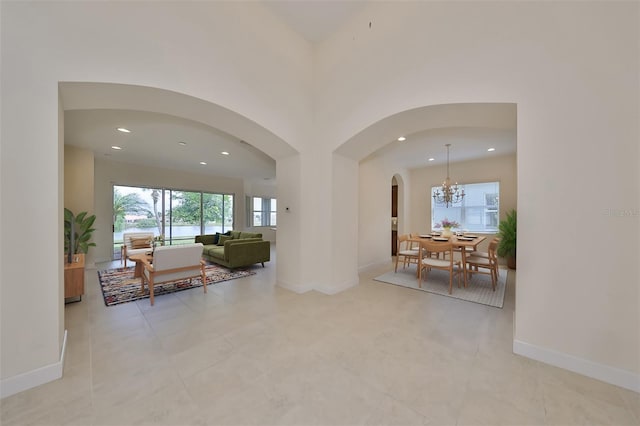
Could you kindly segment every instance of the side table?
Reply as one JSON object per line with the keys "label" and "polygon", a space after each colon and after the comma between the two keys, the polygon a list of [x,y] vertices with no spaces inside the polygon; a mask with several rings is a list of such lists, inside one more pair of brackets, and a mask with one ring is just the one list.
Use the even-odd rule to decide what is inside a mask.
{"label": "side table", "polygon": [[85,255],[84,253],[73,254],[73,263],[66,263],[66,257],[65,255],[64,276],[64,298],[66,299],[75,297],[80,298],[75,301],[81,301],[84,293]]}

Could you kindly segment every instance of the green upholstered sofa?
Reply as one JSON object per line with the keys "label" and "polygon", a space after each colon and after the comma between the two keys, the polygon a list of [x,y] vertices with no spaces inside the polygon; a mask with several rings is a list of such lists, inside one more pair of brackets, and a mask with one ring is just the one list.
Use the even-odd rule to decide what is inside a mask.
{"label": "green upholstered sofa", "polygon": [[270,261],[270,242],[262,239],[262,234],[238,231],[231,231],[226,234],[214,234],[200,235],[195,237],[195,243],[201,242],[204,246],[203,251],[203,258],[207,260],[230,268],[234,268],[252,265],[256,263],[261,263],[264,268],[264,262]]}

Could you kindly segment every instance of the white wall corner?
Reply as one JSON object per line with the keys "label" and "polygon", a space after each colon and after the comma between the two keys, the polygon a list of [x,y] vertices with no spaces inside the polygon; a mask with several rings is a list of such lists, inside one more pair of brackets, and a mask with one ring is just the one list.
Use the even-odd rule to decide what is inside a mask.
{"label": "white wall corner", "polygon": [[307,292],[313,290],[313,285],[311,284],[294,284],[286,282],[279,280],[278,282],[277,280],[277,285],[283,288],[294,292],[300,294],[306,293]]}
{"label": "white wall corner", "polygon": [[389,264],[393,264],[394,261],[393,257],[388,257],[390,258],[387,258],[371,262],[365,265],[359,266],[358,271],[360,273],[368,272],[370,270],[384,266],[388,266]]}
{"label": "white wall corner", "polygon": [[341,283],[318,283],[314,289],[319,292],[328,295],[333,295],[341,292],[346,290],[359,284],[359,278],[357,274],[354,277]]}
{"label": "white wall corner", "polygon": [[0,399],[4,398],[61,378],[63,375],[65,352],[66,352],[67,330],[65,329],[59,361],[52,364],[41,367],[31,371],[19,374],[15,376],[4,379],[0,381]]}
{"label": "white wall corner", "polygon": [[529,358],[554,366],[561,368],[614,385],[640,393],[640,374],[597,363],[570,355],[534,345],[514,339],[513,348],[514,353]]}

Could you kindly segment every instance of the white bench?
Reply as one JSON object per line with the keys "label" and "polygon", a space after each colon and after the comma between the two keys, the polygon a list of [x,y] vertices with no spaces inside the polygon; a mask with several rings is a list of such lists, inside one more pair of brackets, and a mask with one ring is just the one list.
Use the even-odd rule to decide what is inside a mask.
{"label": "white bench", "polygon": [[205,267],[205,263],[202,259],[203,244],[199,243],[182,245],[172,246],[160,246],[155,249],[151,263],[147,259],[143,260],[143,268],[141,279],[141,289],[144,293],[144,284],[148,281],[150,297],[150,304],[154,306],[154,288],[155,284],[180,280],[188,278],[201,277],[205,294],[207,293]]}
{"label": "white bench", "polygon": [[[123,233],[123,244],[121,247],[121,262],[124,261],[124,267],[127,267],[127,257],[136,254],[142,254],[151,250],[154,236],[153,232],[137,232],[133,233]],[[146,244],[141,244],[146,241]]]}

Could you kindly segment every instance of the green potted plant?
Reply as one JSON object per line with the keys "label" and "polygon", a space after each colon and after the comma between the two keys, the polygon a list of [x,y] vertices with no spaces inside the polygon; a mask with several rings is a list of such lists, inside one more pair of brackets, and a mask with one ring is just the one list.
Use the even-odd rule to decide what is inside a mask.
{"label": "green potted plant", "polygon": [[500,241],[497,250],[498,256],[506,258],[509,269],[516,269],[516,257],[517,235],[517,217],[516,210],[514,209],[508,212],[504,220],[500,221],[499,226],[499,235]]}
{"label": "green potted plant", "polygon": [[96,219],[96,215],[90,215],[86,212],[82,212],[75,216],[69,209],[64,208],[64,226],[65,252],[67,252],[67,262],[72,264],[73,255],[79,253],[87,253],[89,247],[94,247],[97,245],[90,241],[92,234],[95,230],[92,226]]}

